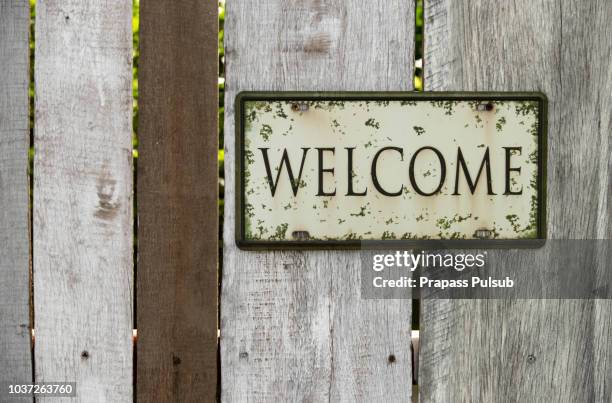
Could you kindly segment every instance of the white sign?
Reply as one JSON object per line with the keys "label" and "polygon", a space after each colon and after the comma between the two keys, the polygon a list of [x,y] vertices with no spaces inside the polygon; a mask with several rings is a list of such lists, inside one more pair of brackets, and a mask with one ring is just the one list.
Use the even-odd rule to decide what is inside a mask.
{"label": "white sign", "polygon": [[408,94],[269,94],[243,93],[236,99],[239,118],[237,134],[238,182],[239,189],[237,238],[240,245],[308,244],[317,246],[351,244],[365,240],[534,239],[543,237],[543,157],[542,153],[545,98],[538,94],[458,94],[454,95]]}

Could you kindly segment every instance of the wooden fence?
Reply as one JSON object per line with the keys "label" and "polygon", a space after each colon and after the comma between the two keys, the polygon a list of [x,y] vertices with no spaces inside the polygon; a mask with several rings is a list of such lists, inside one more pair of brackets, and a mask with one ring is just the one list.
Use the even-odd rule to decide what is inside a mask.
{"label": "wooden fence", "polygon": [[[29,4],[26,0],[0,0],[0,241],[0,382],[14,383],[76,381],[78,401],[105,402],[147,401],[212,401],[217,393],[217,196],[217,2],[146,0],[141,6],[141,23],[139,164],[134,175],[132,148],[132,1],[37,0],[35,24],[35,118],[34,125],[33,204],[30,217],[28,206],[28,128]],[[133,199],[138,199],[136,226],[134,222]],[[13,401],[3,389],[0,401]],[[137,349],[134,344],[135,328],[140,330]],[[136,264],[134,250],[136,233],[138,249]],[[29,284],[33,280],[32,299]]]}
{"label": "wooden fence", "polygon": [[[360,264],[358,252],[280,252],[258,253],[240,251],[233,245],[233,144],[229,138],[226,142],[226,224],[221,306],[221,397],[226,401],[410,401],[410,300],[362,300],[359,289]],[[612,47],[612,7],[608,1],[478,1],[424,0],[424,90],[533,90],[545,92],[549,98],[548,159],[548,234],[553,239],[610,239],[610,153],[612,73],[609,63]],[[611,305],[609,301],[563,300],[423,300],[420,326],[419,399],[424,402],[563,401],[606,402],[612,399],[610,368],[612,338]],[[226,4],[226,130],[231,133],[233,118],[231,103],[238,90],[411,90],[414,6],[413,1],[267,1],[262,7],[253,7],[251,2],[235,0]],[[547,288],[546,267],[563,266],[549,246],[525,256],[521,264],[532,269],[533,282]],[[492,275],[510,261],[509,251],[489,251]]]}
{"label": "wooden fence", "polygon": [[[268,0],[264,1],[228,0],[225,28],[226,81],[225,118],[225,225],[219,325],[218,321],[217,206],[217,2],[141,0],[139,156],[135,167],[132,151],[132,5],[130,1],[38,0],[36,5],[34,78],[36,98],[32,140],[29,134],[29,6],[26,0],[0,0],[0,383],[76,381],[78,402],[101,402],[318,401],[409,402],[412,397],[411,332],[412,300],[362,300],[358,251],[240,251],[234,244],[234,97],[241,90],[413,91],[415,1],[411,0]],[[606,0],[558,0],[499,2],[491,0],[424,0],[424,90],[538,90],[549,98],[547,204],[549,237],[560,239],[610,239],[610,134],[612,130],[612,5]],[[606,300],[424,300],[421,305],[418,398],[424,402],[494,402],[519,401],[612,402],[612,304]],[[549,245],[523,258],[535,282],[547,287],[546,273],[536,268],[561,265]],[[489,251],[492,275],[511,260],[508,251]],[[34,146],[32,205],[29,209],[28,148]],[[15,400],[2,391],[0,402]]]}

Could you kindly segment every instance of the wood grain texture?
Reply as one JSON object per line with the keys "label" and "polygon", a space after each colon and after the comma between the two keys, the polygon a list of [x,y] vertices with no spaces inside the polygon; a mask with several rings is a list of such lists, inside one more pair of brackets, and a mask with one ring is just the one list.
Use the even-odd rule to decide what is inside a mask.
{"label": "wood grain texture", "polygon": [[[0,320],[0,383],[5,381],[20,382],[31,381],[32,377],[29,305],[29,274],[30,250],[29,217],[28,151],[29,144],[28,91],[29,46],[28,42],[29,22],[29,8],[27,2],[0,1],[0,246]],[[2,395],[0,401],[5,401],[6,396]]]}
{"label": "wood grain texture", "polygon": [[[549,97],[547,204],[549,241],[545,247],[519,262],[510,260],[508,251],[489,251],[487,271],[494,277],[512,264],[531,269],[528,276],[545,291],[555,270],[562,270],[564,264],[555,257],[555,239],[610,239],[610,152],[612,73],[609,62],[612,48],[612,5],[606,1],[520,1],[503,3],[487,0],[469,1],[425,0],[425,21],[424,81],[426,90],[540,90]],[[551,300],[425,300],[422,307],[420,379],[421,402],[474,401],[501,402],[512,401],[607,402],[612,400],[610,317],[612,306],[609,301]],[[597,268],[584,268],[592,270],[609,270],[609,263],[599,259]]]}
{"label": "wood grain texture", "polygon": [[409,402],[411,394],[411,358],[410,354],[411,300],[362,300],[360,293],[360,261],[358,252],[341,251],[279,252],[249,252],[238,250],[235,243],[234,98],[242,90],[412,90],[414,3],[406,0],[368,1],[272,0],[255,4],[245,0],[227,1],[225,33],[226,74],[225,145],[225,190],[224,264],[221,305],[221,399],[228,402],[325,401],[343,402],[364,401]]}
{"label": "wood grain texture", "polygon": [[137,316],[138,320],[137,397],[138,402],[213,402],[217,391],[218,205],[217,127],[218,115],[218,61],[217,57],[218,3],[213,0],[172,2],[161,0],[149,0],[141,2],[141,49],[139,81],[140,105],[138,179],[137,184],[138,216]]}
{"label": "wood grain texture", "polygon": [[[35,381],[77,381],[77,402],[132,402],[133,253],[131,117],[132,113],[132,53],[131,2],[115,0],[102,2],[95,0],[42,0],[37,2],[36,31],[36,106],[33,231],[35,322]],[[36,400],[59,402],[76,400],[51,398]]]}

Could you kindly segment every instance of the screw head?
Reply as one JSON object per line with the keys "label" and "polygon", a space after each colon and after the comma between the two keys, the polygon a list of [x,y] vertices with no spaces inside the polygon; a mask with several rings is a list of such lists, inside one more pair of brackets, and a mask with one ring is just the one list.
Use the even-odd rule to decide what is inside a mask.
{"label": "screw head", "polygon": [[292,233],[292,237],[297,240],[307,240],[311,237],[310,236],[308,231],[293,231]]}
{"label": "screw head", "polygon": [[484,239],[488,239],[492,237],[493,233],[493,231],[485,228],[480,228],[475,231],[474,236],[475,238]]}
{"label": "screw head", "polygon": [[302,102],[293,102],[291,106],[291,110],[295,112],[304,112],[308,111],[309,107],[310,106],[306,103]]}
{"label": "screw head", "polygon": [[494,107],[493,103],[489,102],[485,103],[481,103],[476,106],[476,110],[479,111],[491,111],[495,108]]}

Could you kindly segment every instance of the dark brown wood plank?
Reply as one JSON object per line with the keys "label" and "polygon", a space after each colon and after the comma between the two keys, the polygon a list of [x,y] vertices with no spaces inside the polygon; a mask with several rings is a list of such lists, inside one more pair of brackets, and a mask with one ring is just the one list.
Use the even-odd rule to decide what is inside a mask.
{"label": "dark brown wood plank", "polygon": [[217,81],[217,55],[218,5],[216,1],[182,1],[148,0],[141,3],[141,22],[139,153],[137,178],[138,216],[137,314],[138,339],[137,354],[137,400],[141,402],[206,402],[215,400],[217,380],[217,269],[218,227],[217,110],[218,104]]}

